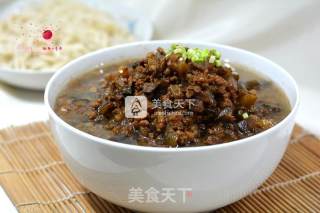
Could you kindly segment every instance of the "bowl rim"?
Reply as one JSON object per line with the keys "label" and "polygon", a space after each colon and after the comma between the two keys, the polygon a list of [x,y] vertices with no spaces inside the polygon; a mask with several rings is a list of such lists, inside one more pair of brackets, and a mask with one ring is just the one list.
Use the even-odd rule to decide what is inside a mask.
{"label": "bowl rim", "polygon": [[[146,41],[134,42],[101,49],[84,55],[68,63],[55,72],[49,81],[46,87],[44,97],[45,107],[46,107],[50,118],[57,122],[63,127],[76,134],[87,139],[92,143],[97,143],[110,146],[116,148],[139,151],[154,152],[163,152],[167,153],[176,152],[178,153],[183,152],[204,151],[205,150],[218,149],[236,146],[247,143],[251,141],[257,141],[262,138],[282,127],[296,114],[300,100],[298,85],[292,76],[283,68],[269,59],[252,52],[242,49],[222,44],[219,44],[211,42],[205,42],[193,40],[155,40],[151,41]],[[290,80],[289,84],[292,84],[296,98],[295,102],[292,104],[290,113],[282,120],[274,126],[266,130],[252,136],[227,143],[217,144],[204,146],[188,147],[157,147],[143,146],[131,144],[127,144],[106,139],[95,136],[78,129],[72,126],[66,122],[55,113],[49,102],[49,92],[53,83],[62,72],[70,66],[77,63],[85,58],[101,54],[106,51],[112,51],[115,49],[122,48],[124,49],[128,47],[154,44],[158,44],[160,46],[166,44],[171,44],[176,43],[198,45],[219,47],[249,55],[256,58],[260,61],[263,61],[272,65],[283,75]]]}

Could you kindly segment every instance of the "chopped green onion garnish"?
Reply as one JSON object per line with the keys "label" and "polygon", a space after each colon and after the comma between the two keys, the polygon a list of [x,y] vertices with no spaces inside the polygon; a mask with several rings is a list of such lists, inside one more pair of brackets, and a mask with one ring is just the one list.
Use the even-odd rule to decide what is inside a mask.
{"label": "chopped green onion garnish", "polygon": [[209,63],[214,63],[216,59],[216,56],[212,55],[211,55],[209,59]]}
{"label": "chopped green onion garnish", "polygon": [[222,66],[222,62],[220,60],[216,60],[214,64],[215,64],[216,67],[218,67]]}
{"label": "chopped green onion garnish", "polygon": [[183,60],[191,60],[191,61],[196,63],[200,63],[204,62],[208,60],[209,63],[213,64],[218,67],[222,66],[222,64],[220,60],[221,56],[220,52],[214,49],[209,50],[209,49],[200,50],[199,48],[188,48],[178,44],[172,44],[170,49],[167,52],[167,56],[171,55],[172,54],[179,54]]}
{"label": "chopped green onion garnish", "polygon": [[246,112],[242,114],[243,119],[247,119],[249,116],[247,112]]}
{"label": "chopped green onion garnish", "polygon": [[219,59],[221,58],[221,53],[217,51],[216,52],[215,56]]}

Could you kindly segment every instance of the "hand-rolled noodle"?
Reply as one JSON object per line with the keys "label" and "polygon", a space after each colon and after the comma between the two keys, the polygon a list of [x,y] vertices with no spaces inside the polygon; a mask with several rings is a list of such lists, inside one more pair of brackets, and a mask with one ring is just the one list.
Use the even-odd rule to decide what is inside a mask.
{"label": "hand-rolled noodle", "polygon": [[[5,68],[19,70],[32,70],[36,71],[47,70],[54,70],[62,66],[71,60],[86,53],[105,47],[134,40],[133,36],[124,29],[110,16],[104,12],[92,8],[78,1],[70,0],[48,0],[38,5],[27,7],[17,13],[13,13],[0,21],[0,67]],[[45,30],[49,30],[53,34],[46,37],[42,36]]]}

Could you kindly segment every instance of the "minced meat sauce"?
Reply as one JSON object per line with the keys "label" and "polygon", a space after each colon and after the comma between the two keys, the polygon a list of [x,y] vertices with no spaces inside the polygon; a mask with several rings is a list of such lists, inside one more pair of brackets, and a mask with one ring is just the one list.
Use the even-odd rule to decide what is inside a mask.
{"label": "minced meat sauce", "polygon": [[[97,68],[72,80],[60,94],[56,101],[55,112],[64,120],[71,125],[90,134],[100,137],[123,143],[147,146],[168,147],[183,147],[219,144],[233,141],[254,135],[273,126],[283,119],[290,111],[290,105],[287,98],[281,90],[271,81],[248,70],[248,68],[233,64],[210,63],[211,58],[201,62],[182,57],[180,53],[173,53],[169,54],[159,47],[155,52],[148,53],[144,59],[134,60],[117,65],[111,65]],[[143,117],[128,117],[126,113],[125,98],[131,96],[145,97],[147,102],[146,115]],[[141,109],[142,104],[140,99],[131,99],[137,102],[129,106],[130,116],[135,116]]]}

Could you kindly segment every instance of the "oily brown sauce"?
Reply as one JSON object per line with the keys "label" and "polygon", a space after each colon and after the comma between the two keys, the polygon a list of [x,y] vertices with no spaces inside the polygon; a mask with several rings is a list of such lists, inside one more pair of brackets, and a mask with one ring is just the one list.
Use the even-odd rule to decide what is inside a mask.
{"label": "oily brown sauce", "polygon": [[277,106],[282,109],[281,112],[272,114],[272,117],[276,122],[277,123],[284,119],[290,112],[291,110],[291,106],[287,97],[280,87],[266,77],[247,67],[239,64],[233,64],[232,66],[236,69],[240,76],[240,81],[243,82],[247,82],[252,80],[256,80],[260,82],[261,86],[261,87],[258,91],[257,89],[257,94],[258,98],[257,103],[258,104],[262,102],[271,104]]}
{"label": "oily brown sauce", "polygon": [[[120,65],[111,65],[94,69],[71,80],[61,92],[56,100],[54,110],[64,121],[76,128],[95,136],[103,138],[115,140],[123,143],[136,144],[136,142],[132,137],[114,136],[109,130],[104,127],[108,122],[107,121],[95,122],[89,119],[85,114],[89,106],[90,102],[100,97],[104,92],[104,90],[101,83],[105,77],[106,74],[110,72],[116,72]],[[257,90],[257,100],[256,105],[267,103],[280,108],[282,110],[270,114],[268,118],[270,118],[277,123],[284,119],[289,114],[291,107],[287,97],[279,87],[269,79],[264,76],[258,74],[253,70],[247,67],[237,64],[231,64],[239,74],[240,78],[240,82],[245,83],[252,80],[258,81],[260,86]],[[67,110],[66,106],[70,107]]]}

